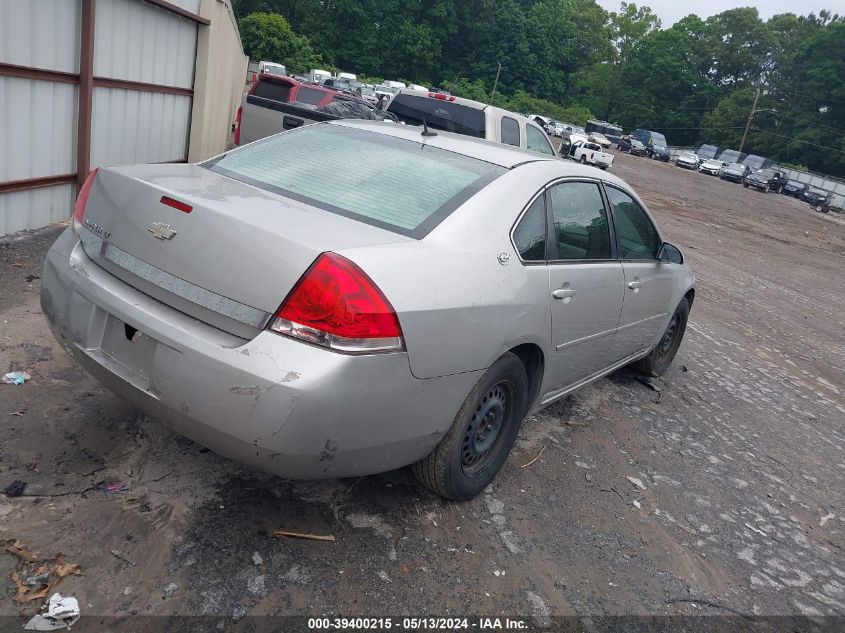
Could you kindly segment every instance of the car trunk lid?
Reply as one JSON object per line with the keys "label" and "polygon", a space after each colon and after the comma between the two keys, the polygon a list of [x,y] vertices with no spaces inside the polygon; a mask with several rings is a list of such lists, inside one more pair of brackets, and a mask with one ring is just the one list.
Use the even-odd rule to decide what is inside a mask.
{"label": "car trunk lid", "polygon": [[[82,237],[86,254],[115,276],[172,307],[243,338],[252,338],[267,322],[299,278],[322,252],[410,240],[405,236],[334,214],[306,203],[246,184],[196,165],[147,165],[100,169],[88,200]],[[163,196],[177,202],[173,207],[162,201]]]}

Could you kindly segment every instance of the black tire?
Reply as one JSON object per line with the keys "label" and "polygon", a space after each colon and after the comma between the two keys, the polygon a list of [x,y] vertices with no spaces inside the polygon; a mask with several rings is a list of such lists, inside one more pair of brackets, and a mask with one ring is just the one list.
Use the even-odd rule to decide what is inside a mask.
{"label": "black tire", "polygon": [[750,187],[749,186],[748,183],[743,183],[743,187],[746,188]]}
{"label": "black tire", "polygon": [[587,156],[583,155],[580,158],[580,163],[582,164],[586,164],[586,157]]}
{"label": "black tire", "polygon": [[688,320],[690,306],[687,299],[683,298],[678,305],[663,336],[653,350],[646,356],[633,364],[635,370],[649,377],[659,377],[667,371],[673,360],[682,341]]}
{"label": "black tire", "polygon": [[453,500],[468,500],[476,496],[490,484],[505,462],[512,448],[528,405],[528,380],[525,368],[519,358],[509,352],[491,365],[469,394],[457,414],[449,430],[429,456],[412,465],[413,474],[421,484],[442,497]]}

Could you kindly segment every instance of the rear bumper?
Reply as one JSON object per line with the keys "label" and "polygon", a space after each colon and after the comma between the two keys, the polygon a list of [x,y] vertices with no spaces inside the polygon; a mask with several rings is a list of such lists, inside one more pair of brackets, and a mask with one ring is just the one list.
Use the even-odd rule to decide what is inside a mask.
{"label": "rear bumper", "polygon": [[[144,294],[101,269],[86,256],[76,235],[68,228],[48,252],[42,277],[42,307],[56,338],[74,358],[106,387],[172,429],[223,455],[265,471],[292,478],[317,478],[355,476],[386,471],[412,463],[427,455],[447,431],[459,407],[481,372],[474,372],[421,381],[411,375],[407,354],[343,355],[265,331],[250,341],[239,339],[184,314]],[[130,342],[125,324],[144,334]]]}

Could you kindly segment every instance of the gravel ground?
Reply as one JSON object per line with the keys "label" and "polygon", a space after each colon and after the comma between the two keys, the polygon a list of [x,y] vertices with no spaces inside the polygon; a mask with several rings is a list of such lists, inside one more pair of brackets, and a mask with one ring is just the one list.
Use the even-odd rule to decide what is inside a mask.
{"label": "gravel ground", "polygon": [[[0,499],[0,536],[20,540],[46,559],[60,553],[84,573],[64,578],[56,589],[77,597],[85,615],[206,615],[218,630],[230,628],[245,615],[521,615],[540,627],[552,616],[673,615],[845,616],[845,223],[787,197],[761,193],[667,164],[619,154],[611,171],[631,183],[648,203],[667,238],[681,248],[698,276],[697,295],[685,340],[670,372],[651,389],[623,369],[525,421],[511,457],[494,485],[472,503],[447,503],[419,488],[405,470],[356,480],[291,482],[252,472],[170,432],[110,394],[71,361],[50,336],[38,302],[40,263],[58,228],[0,242],[0,369],[27,369],[33,377],[24,387],[0,386],[0,486],[26,481],[25,496]],[[23,564],[11,553],[0,554],[0,615],[20,626],[11,573]],[[335,535],[335,542],[272,538],[278,529]],[[32,614],[41,600],[19,609]]]}

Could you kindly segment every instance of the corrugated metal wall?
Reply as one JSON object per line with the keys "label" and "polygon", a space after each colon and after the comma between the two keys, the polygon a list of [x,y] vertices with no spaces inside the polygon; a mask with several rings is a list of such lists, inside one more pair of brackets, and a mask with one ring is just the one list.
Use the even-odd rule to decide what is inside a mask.
{"label": "corrugated metal wall", "polygon": [[[70,217],[79,173],[98,166],[147,162],[185,161],[188,157],[197,62],[198,28],[208,28],[210,21],[198,14],[214,15],[219,5],[232,12],[227,0],[0,0],[0,235],[45,225]],[[91,129],[82,151],[77,143],[78,111],[86,76],[90,78]],[[93,72],[80,68],[87,25],[85,7],[93,7]],[[226,48],[225,55],[243,56],[235,24],[222,20],[218,28],[234,29],[234,48]],[[234,112],[202,125],[219,125],[226,134]],[[90,166],[81,158],[90,142]],[[242,71],[231,79],[241,87]],[[209,79],[203,75],[203,86],[206,91]],[[229,78],[219,77],[222,86]]]}
{"label": "corrugated metal wall", "polygon": [[[75,172],[76,134],[76,105],[78,101],[78,87],[73,84],[5,76],[0,76],[0,182],[69,174]],[[17,65],[74,73],[78,72],[79,56],[80,0],[34,0],[28,3],[17,0],[0,0],[0,61]],[[28,228],[43,226],[67,217],[75,195],[75,187],[69,183],[46,188],[0,193],[0,235]]]}

